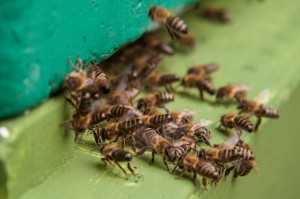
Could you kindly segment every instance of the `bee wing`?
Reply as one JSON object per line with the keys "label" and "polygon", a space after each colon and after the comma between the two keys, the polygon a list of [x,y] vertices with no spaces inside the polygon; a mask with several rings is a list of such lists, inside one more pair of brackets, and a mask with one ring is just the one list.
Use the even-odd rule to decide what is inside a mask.
{"label": "bee wing", "polygon": [[258,96],[254,98],[254,100],[260,103],[267,103],[269,101],[270,97],[270,95],[271,91],[268,89],[264,89],[264,90],[260,92]]}
{"label": "bee wing", "polygon": [[191,131],[196,130],[198,128],[207,126],[211,124],[213,122],[210,120],[201,119],[198,123],[194,124],[192,128],[191,127]]}
{"label": "bee wing", "polygon": [[233,147],[239,142],[240,138],[240,137],[237,132],[236,133],[233,129],[231,130],[230,131],[229,137],[224,141],[226,142],[222,143],[226,146],[230,147],[231,148]]}

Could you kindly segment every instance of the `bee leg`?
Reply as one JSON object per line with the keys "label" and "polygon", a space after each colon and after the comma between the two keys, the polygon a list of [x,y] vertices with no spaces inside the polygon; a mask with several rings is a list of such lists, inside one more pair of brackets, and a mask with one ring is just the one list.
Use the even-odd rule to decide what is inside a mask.
{"label": "bee leg", "polygon": [[168,172],[169,172],[169,168],[167,164],[165,156],[163,158],[164,165],[165,165]]}
{"label": "bee leg", "polygon": [[175,179],[178,179],[182,178],[182,177],[186,171],[184,168],[180,173]]}
{"label": "bee leg", "polygon": [[115,162],[120,169],[121,169],[126,176],[127,178],[128,174],[127,173],[116,160]]}
{"label": "bee leg", "polygon": [[261,123],[262,118],[260,117],[258,117],[258,119],[256,123],[254,131],[257,132],[259,127]]}
{"label": "bee leg", "polygon": [[73,106],[73,108],[77,109],[75,108],[77,108],[74,102],[69,98],[65,96],[64,97],[67,102]]}
{"label": "bee leg", "polygon": [[130,145],[131,144],[132,151],[133,150],[136,154],[136,142],[135,138],[131,135],[130,137],[131,141]]}
{"label": "bee leg", "polygon": [[200,100],[204,101],[203,89],[202,91],[202,89],[198,89],[199,91],[200,96]]}
{"label": "bee leg", "polygon": [[107,160],[108,162],[107,158],[101,158],[101,159],[104,164],[104,166],[107,166]]}
{"label": "bee leg", "polygon": [[178,166],[176,164],[175,166],[171,172],[170,171],[171,174],[175,173],[176,170]]}
{"label": "bee leg", "polygon": [[166,85],[164,87],[168,93],[172,93],[171,92],[170,88]]}
{"label": "bee leg", "polygon": [[205,177],[202,178],[202,183],[206,191],[207,191],[207,181]]}
{"label": "bee leg", "polygon": [[226,169],[224,178],[226,178],[226,175],[227,177],[230,173],[235,167],[236,166],[233,166],[231,167],[227,169]]}
{"label": "bee leg", "polygon": [[193,168],[193,183],[196,187],[196,182],[197,176],[196,172]]}
{"label": "bee leg", "polygon": [[148,164],[153,165],[155,156],[154,151],[152,151],[152,155],[151,162]]}
{"label": "bee leg", "polygon": [[101,138],[94,129],[91,129],[93,133],[94,137],[94,139],[97,145],[98,144],[99,146],[100,142],[99,140],[101,139]]}
{"label": "bee leg", "polygon": [[138,156],[143,155],[147,149],[147,147],[143,147],[141,150],[136,153]]}
{"label": "bee leg", "polygon": [[135,174],[134,170],[131,166],[129,161],[127,164],[127,167],[132,174]]}

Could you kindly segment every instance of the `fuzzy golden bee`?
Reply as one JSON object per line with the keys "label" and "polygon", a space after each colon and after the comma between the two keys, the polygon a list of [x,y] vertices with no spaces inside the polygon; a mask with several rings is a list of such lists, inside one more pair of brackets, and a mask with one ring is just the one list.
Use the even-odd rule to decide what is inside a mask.
{"label": "fuzzy golden bee", "polygon": [[153,21],[157,22],[160,26],[164,26],[165,27],[172,38],[172,39],[176,39],[177,35],[180,34],[187,34],[188,32],[188,27],[184,21],[178,17],[172,14],[171,13],[171,12],[166,9],[162,7],[158,7],[154,6],[149,9],[148,15]]}
{"label": "fuzzy golden bee", "polygon": [[241,84],[242,85],[227,84],[227,85],[220,87],[217,91],[216,96],[217,102],[221,102],[225,97],[227,99],[230,104],[235,98],[238,102],[239,102],[243,101],[245,98],[248,92],[249,88],[245,85]]}

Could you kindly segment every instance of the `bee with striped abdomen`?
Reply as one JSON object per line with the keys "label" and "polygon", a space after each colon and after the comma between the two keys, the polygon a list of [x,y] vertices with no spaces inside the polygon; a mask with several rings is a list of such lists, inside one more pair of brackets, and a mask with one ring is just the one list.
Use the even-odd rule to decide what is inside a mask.
{"label": "bee with striped abdomen", "polygon": [[174,101],[174,97],[173,94],[166,92],[159,92],[161,93],[154,94],[150,94],[138,100],[137,108],[145,114],[149,114],[149,112],[157,107],[164,108],[168,113],[168,109],[166,109],[165,104],[170,102]]}
{"label": "bee with striped abdomen", "polygon": [[227,84],[227,85],[220,87],[217,91],[216,96],[217,102],[221,102],[225,97],[227,99],[230,104],[235,98],[238,102],[239,102],[243,101],[245,98],[248,92],[249,88],[245,85],[240,84],[242,85]]}
{"label": "bee with striped abdomen", "polygon": [[250,133],[253,131],[253,125],[249,120],[249,119],[243,116],[233,113],[229,113],[222,116],[220,121],[221,125],[225,127],[226,129],[228,128],[230,129],[235,128],[238,134],[241,134],[242,132],[242,130],[244,130]]}
{"label": "bee with striped abdomen", "polygon": [[178,17],[172,14],[167,9],[160,7],[156,7],[154,6],[149,9],[148,15],[153,21],[157,22],[160,26],[164,26],[165,27],[172,38],[172,39],[176,39],[178,34],[187,34],[188,32],[188,28],[184,21]]}
{"label": "bee with striped abdomen", "polygon": [[130,164],[130,162],[132,159],[132,155],[131,153],[119,148],[116,144],[103,144],[100,148],[100,153],[105,157],[100,159],[105,163],[105,167],[107,164],[106,162],[108,162],[111,164],[113,164],[109,161],[112,161],[117,164],[119,168],[123,171],[126,176],[127,176],[127,173],[122,167],[119,163],[120,162],[127,162],[127,167],[129,171],[133,174],[135,174],[134,170],[133,169]]}

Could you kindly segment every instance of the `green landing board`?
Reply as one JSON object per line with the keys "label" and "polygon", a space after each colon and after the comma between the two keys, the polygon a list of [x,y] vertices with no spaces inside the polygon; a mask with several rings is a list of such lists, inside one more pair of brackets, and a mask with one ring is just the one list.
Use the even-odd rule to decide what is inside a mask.
{"label": "green landing board", "polygon": [[[220,70],[212,75],[216,86],[220,86],[227,83],[243,83],[250,86],[249,97],[254,97],[262,90],[266,88],[270,89],[272,94],[269,104],[274,107],[280,107],[281,116],[280,120],[264,120],[265,125],[258,134],[244,134],[243,139],[252,145],[257,157],[260,168],[258,174],[254,173],[239,179],[233,183],[229,178],[221,181],[217,187],[209,187],[208,191],[201,190],[199,182],[196,188],[191,181],[191,175],[176,181],[174,176],[165,171],[161,158],[157,157],[154,165],[149,167],[150,154],[132,159],[132,164],[139,175],[126,180],[120,170],[116,167],[103,167],[96,146],[91,143],[92,135],[86,135],[80,144],[73,144],[73,134],[66,136],[58,126],[65,116],[67,109],[62,97],[53,97],[40,106],[21,117],[1,122],[0,126],[8,127],[10,135],[7,139],[1,138],[0,149],[0,183],[2,197],[29,199],[40,198],[127,198],[214,198],[294,198],[300,193],[297,187],[299,175],[297,153],[299,151],[296,115],[300,112],[298,104],[300,97],[300,88],[295,89],[299,82],[300,62],[299,54],[300,50],[299,1],[293,0],[287,3],[282,0],[260,2],[231,0],[227,1],[210,1],[205,3],[224,7],[230,12],[233,18],[231,23],[225,25],[204,20],[200,16],[198,11],[191,10],[183,17],[190,27],[191,33],[197,40],[197,47],[193,52],[185,53],[179,53],[165,60],[160,71],[176,73],[181,76],[185,73],[187,68],[194,64],[213,62],[220,62]],[[207,102],[198,101],[198,92],[192,89],[187,95],[175,94],[176,101],[168,106],[172,111],[187,108],[198,111],[196,119],[205,118],[215,122],[210,128],[213,134],[212,144],[225,141],[226,136],[215,129],[220,116],[225,113],[234,111],[234,107],[215,106],[211,103],[214,99],[207,97]],[[288,100],[293,92],[293,97]],[[179,91],[183,88],[177,87]]]}

